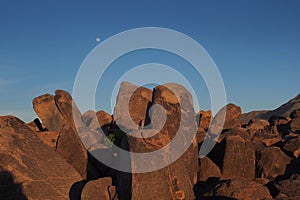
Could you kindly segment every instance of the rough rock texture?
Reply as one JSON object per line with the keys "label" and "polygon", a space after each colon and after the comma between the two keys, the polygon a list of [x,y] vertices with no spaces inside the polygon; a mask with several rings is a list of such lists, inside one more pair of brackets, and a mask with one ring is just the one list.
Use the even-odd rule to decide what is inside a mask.
{"label": "rough rock texture", "polygon": [[212,113],[209,109],[209,111],[205,111],[201,110],[196,116],[197,123],[200,125],[198,125],[199,129],[203,130],[207,130],[209,127],[212,117]]}
{"label": "rough rock texture", "polygon": [[275,199],[300,199],[300,175],[298,174],[293,174],[289,179],[283,180],[280,181],[275,184],[275,186],[279,193],[278,197]]}
{"label": "rough rock texture", "polygon": [[232,135],[233,136],[239,135],[241,137],[246,140],[250,140],[251,139],[251,135],[248,133],[246,129],[238,127],[230,129],[229,129],[222,133],[219,138],[218,141],[222,141],[225,137]]}
{"label": "rough rock texture", "polygon": [[[176,139],[173,140],[173,145],[166,148],[162,153],[155,156],[151,159],[147,156],[140,157],[143,160],[131,160],[131,166],[133,170],[141,168],[143,165],[156,167],[157,164],[165,163],[178,152],[181,147],[186,147],[187,151],[177,160],[171,164],[159,170],[147,173],[138,174],[134,173],[131,180],[132,195],[132,199],[157,199],[158,196],[161,199],[194,199],[193,186],[197,182],[198,158],[197,143],[193,136],[196,133],[197,129],[194,113],[192,98],[189,92],[182,86],[175,84],[168,84],[154,88],[153,103],[158,104],[164,107],[166,115],[166,120],[162,129],[143,130],[132,133],[136,135],[139,134],[140,138],[128,136],[128,142],[130,151],[134,152],[143,153],[154,151],[166,146],[176,135]],[[152,120],[151,127],[162,127],[152,122],[160,121],[156,117],[154,112],[150,120]],[[148,134],[155,135],[151,137],[147,137]],[[179,129],[179,121],[181,124],[181,129]],[[176,94],[181,99],[176,98]],[[183,117],[179,117],[182,113]]]}
{"label": "rough rock texture", "polygon": [[300,109],[298,109],[294,110],[290,115],[291,120],[292,119],[300,117]]}
{"label": "rough rock texture", "polygon": [[76,182],[82,179],[76,170],[70,165],[58,154],[49,147],[39,140],[35,133],[23,122],[17,118],[12,116],[0,117],[0,185],[1,183],[0,192],[0,199],[11,199],[9,196],[14,194],[10,193],[14,188],[8,186],[12,185],[16,186],[11,179],[15,178],[15,183],[20,183],[18,191],[22,188],[22,194],[16,198],[11,198],[14,199],[20,199],[25,196],[29,199],[69,199],[69,192],[72,185]]}
{"label": "rough rock texture", "polygon": [[213,187],[211,188],[209,192],[208,192],[202,195],[205,197],[210,197],[207,199],[228,199],[226,198],[235,199],[248,199],[255,200],[268,199],[272,199],[272,197],[269,192],[267,188],[258,183],[254,181],[233,179],[234,180],[227,180],[221,181]]}
{"label": "rough rock texture", "polygon": [[114,119],[117,125],[123,130],[127,131],[138,130],[139,127],[143,127],[145,123],[148,106],[149,106],[152,100],[152,91],[146,88],[142,87],[138,87],[127,82],[122,82],[119,91],[114,112]]}
{"label": "rough rock texture", "polygon": [[102,110],[101,110],[97,112],[96,115],[99,123],[102,129],[108,129],[110,126],[113,120],[112,116],[104,111]]}
{"label": "rough rock texture", "polygon": [[[240,107],[233,104],[228,104],[219,111],[214,118],[212,122],[212,133],[216,133],[223,129],[224,130],[232,128],[239,127],[240,125],[239,119],[241,115],[241,109]],[[222,120],[226,119],[225,120],[225,121]],[[221,123],[224,122],[224,124]]]}
{"label": "rough rock texture", "polygon": [[253,137],[253,141],[259,141],[263,143],[264,145],[268,147],[273,145],[281,141],[283,139],[279,136],[281,135],[276,134],[272,134],[264,132],[256,132]]}
{"label": "rough rock texture", "polygon": [[81,200],[90,200],[94,199],[107,200],[117,200],[117,197],[116,190],[115,186],[112,186],[112,182],[111,178],[106,177],[108,178],[102,178],[95,180],[90,181],[84,185],[81,195]]}
{"label": "rough rock texture", "polygon": [[198,174],[198,181],[205,181],[209,178],[213,177],[216,178],[220,178],[221,176],[221,172],[218,166],[212,161],[207,157],[204,157],[200,159],[200,162]]}
{"label": "rough rock texture", "polygon": [[299,118],[295,118],[291,120],[290,125],[290,130],[295,133],[300,133],[300,118],[298,117]]}
{"label": "rough rock texture", "polygon": [[286,152],[288,153],[295,158],[299,158],[300,152],[300,137],[296,137],[298,138],[294,138],[289,140],[283,145],[282,149]]}
{"label": "rough rock texture", "polygon": [[[70,95],[66,92],[61,90],[57,90],[55,97],[49,94],[43,95],[33,99],[33,107],[36,113],[45,125],[49,131],[59,132],[59,137],[56,145],[56,149],[59,154],[69,163],[85,178],[87,171],[87,152],[80,139],[77,134],[75,125],[74,120],[80,126],[85,126],[81,119],[81,115],[79,111],[73,101]],[[74,109],[74,114],[73,116],[72,109]]]}
{"label": "rough rock texture", "polygon": [[258,119],[259,119],[261,115],[266,113],[270,111],[267,110],[264,110],[260,111],[252,111],[247,113],[243,113],[240,117],[239,120],[241,124],[247,124],[251,121],[249,120]]}
{"label": "rough rock texture", "polygon": [[51,131],[53,132],[49,131],[44,131],[46,132],[36,132],[37,135],[39,139],[43,142],[48,146],[56,150],[57,146],[57,142],[59,135],[59,133],[57,132]]}
{"label": "rough rock texture", "polygon": [[261,151],[258,157],[257,169],[258,177],[273,179],[280,175],[284,175],[286,170],[287,165],[290,164],[291,160],[286,154],[281,151],[279,147],[268,147],[270,148],[266,148]]}
{"label": "rough rock texture", "polygon": [[222,172],[222,178],[238,178],[255,179],[255,150],[250,142],[237,135],[238,136],[227,136],[221,143],[217,144],[213,150],[209,155],[214,162],[219,166]]}
{"label": "rough rock texture", "polygon": [[251,120],[250,120],[246,127],[247,130],[250,134],[252,136],[257,132],[261,132],[265,130],[269,125],[269,122],[267,120],[261,119],[253,119]]}
{"label": "rough rock texture", "polygon": [[82,120],[88,128],[92,129],[90,130],[98,131],[99,128],[101,128],[97,119],[96,113],[94,111],[90,110],[89,110],[82,115]]}

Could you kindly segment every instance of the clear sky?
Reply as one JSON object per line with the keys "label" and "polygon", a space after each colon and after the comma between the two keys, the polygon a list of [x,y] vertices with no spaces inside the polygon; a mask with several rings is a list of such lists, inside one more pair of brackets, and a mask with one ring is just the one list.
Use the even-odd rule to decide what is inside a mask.
{"label": "clear sky", "polygon": [[[218,67],[225,83],[228,101],[240,105],[244,112],[259,109],[273,109],[300,93],[300,1],[257,0],[249,1],[242,0],[236,1],[140,1],[40,1],[29,1],[1,0],[0,6],[0,115],[13,114],[26,121],[30,121],[35,117],[31,102],[34,97],[47,93],[53,93],[55,89],[64,89],[72,93],[73,83],[78,69],[89,52],[99,44],[96,40],[98,36],[102,41],[118,33],[129,29],[148,26],[170,28],[181,32],[191,37],[200,43],[207,51],[213,59]],[[129,59],[120,59],[114,63],[115,67],[135,65],[150,62],[160,62],[164,64],[173,64],[185,72],[185,64],[177,58],[155,51],[138,52]],[[121,75],[112,70],[107,72],[102,91],[97,96],[97,109],[103,109],[110,112],[110,95],[106,95]],[[199,90],[203,92],[203,96],[199,100],[201,108],[207,109],[209,104],[206,90],[199,81]]]}

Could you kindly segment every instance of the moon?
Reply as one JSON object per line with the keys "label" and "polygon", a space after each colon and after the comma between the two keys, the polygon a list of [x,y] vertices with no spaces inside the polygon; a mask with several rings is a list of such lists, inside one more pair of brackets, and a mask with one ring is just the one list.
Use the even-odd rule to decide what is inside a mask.
{"label": "moon", "polygon": [[98,36],[96,39],[96,42],[100,42],[101,40]]}

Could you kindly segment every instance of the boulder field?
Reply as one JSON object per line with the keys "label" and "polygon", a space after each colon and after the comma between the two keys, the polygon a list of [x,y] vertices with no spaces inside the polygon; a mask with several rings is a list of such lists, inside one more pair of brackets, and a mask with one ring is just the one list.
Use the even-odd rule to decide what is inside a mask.
{"label": "boulder field", "polygon": [[[152,90],[125,82],[120,87],[114,111],[112,115],[103,110],[80,112],[70,94],[62,90],[57,90],[54,95],[45,94],[33,99],[33,108],[38,117],[30,123],[26,123],[14,116],[0,116],[0,199],[56,199],[147,200],[155,199],[168,200],[219,199],[300,199],[300,111],[298,107],[300,95],[273,111],[258,111],[244,114],[239,106],[232,104],[225,105],[218,113],[203,110],[195,112],[191,94],[183,86],[171,83],[157,86]],[[216,144],[208,154],[199,158],[198,152],[207,139],[212,139]],[[106,156],[110,163],[103,163],[99,156]],[[129,152],[129,156],[124,157],[123,151]],[[215,130],[221,130],[220,135],[216,134]],[[122,170],[126,165],[127,171]]]}

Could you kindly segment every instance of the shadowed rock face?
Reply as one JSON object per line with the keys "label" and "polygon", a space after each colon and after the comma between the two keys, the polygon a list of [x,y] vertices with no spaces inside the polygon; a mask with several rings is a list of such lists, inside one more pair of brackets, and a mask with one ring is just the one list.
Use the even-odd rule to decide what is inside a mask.
{"label": "shadowed rock face", "polygon": [[280,175],[284,175],[285,174],[287,165],[291,163],[291,158],[290,158],[279,149],[281,148],[275,147],[270,147],[261,151],[259,156],[257,165],[259,177],[271,179],[273,179]]}
{"label": "shadowed rock face", "polygon": [[222,178],[234,178],[255,179],[255,151],[252,145],[252,143],[244,139],[238,135],[229,135],[223,139],[221,143],[217,144],[213,150],[209,155],[214,162],[219,166],[222,172]]}
{"label": "shadowed rock face", "polygon": [[[79,111],[75,105],[75,103],[73,107],[73,101],[70,95],[66,92],[61,90],[57,90],[55,96],[49,95],[50,94],[43,95],[33,99],[33,107],[36,113],[42,121],[48,130],[58,132],[59,134],[58,139],[56,145],[56,151],[69,163],[85,178],[87,175],[87,152],[82,143],[79,137],[76,132],[76,128],[74,123],[74,119],[79,126],[85,126],[81,120],[81,115]],[[74,109],[74,116],[72,110],[72,109]]]}
{"label": "shadowed rock face", "polygon": [[[3,117],[0,117],[0,169],[3,169],[13,174],[16,182],[21,183],[24,195],[29,199],[45,199],[46,196],[49,199],[69,199],[69,190],[74,183],[82,179],[78,172],[54,151],[49,147],[39,140],[35,133],[23,122],[17,118],[12,116],[7,116]],[[14,198],[18,200],[23,198]]]}

